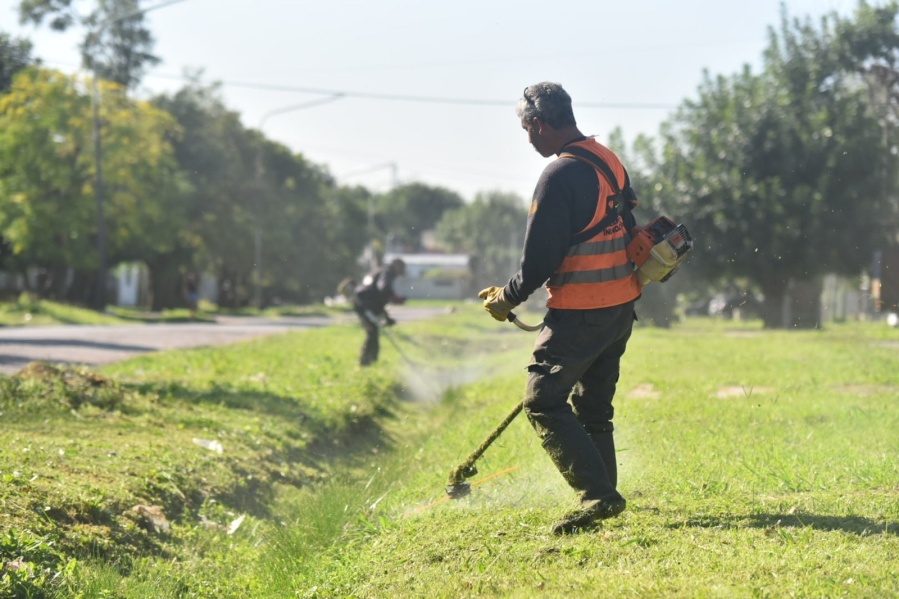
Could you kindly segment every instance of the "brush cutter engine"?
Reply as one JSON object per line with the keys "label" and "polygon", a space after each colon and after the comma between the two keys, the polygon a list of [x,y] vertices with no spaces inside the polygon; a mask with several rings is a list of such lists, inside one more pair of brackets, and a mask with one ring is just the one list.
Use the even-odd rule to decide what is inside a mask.
{"label": "brush cutter engine", "polygon": [[653,281],[665,282],[675,273],[693,247],[693,239],[683,224],[676,224],[667,217],[661,216],[636,232],[627,247],[627,253],[637,268],[636,273],[641,286]]}

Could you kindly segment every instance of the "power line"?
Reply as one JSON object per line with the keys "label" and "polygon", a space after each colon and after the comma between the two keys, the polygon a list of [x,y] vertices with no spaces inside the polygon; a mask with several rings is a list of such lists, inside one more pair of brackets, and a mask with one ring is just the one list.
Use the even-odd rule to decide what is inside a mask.
{"label": "power line", "polygon": [[[346,91],[254,82],[217,80],[213,81],[227,87],[329,96],[320,103],[325,103],[344,98],[352,98],[441,104],[514,107],[515,101],[465,98],[456,98],[436,96],[424,96]],[[576,101],[576,107],[583,108],[625,109],[650,110],[672,110],[678,108],[676,104],[627,102]],[[144,78],[150,78],[190,82],[196,82],[195,78],[166,74],[156,74],[148,73]],[[48,60],[44,63],[72,67],[71,63]]]}
{"label": "power line", "polygon": [[[221,80],[219,84],[228,87],[320,95],[335,97],[369,99],[389,101],[396,101],[461,105],[496,106],[506,107],[513,105],[516,101],[464,98],[456,98],[437,96],[425,96],[394,94],[385,94],[339,90],[333,90],[296,86],[250,82]],[[656,110],[669,110],[677,108],[677,105],[657,103],[617,102],[576,101],[577,107],[596,108],[639,109]],[[168,75],[156,75],[148,74],[146,77],[187,81],[190,80],[183,77]]]}
{"label": "power line", "polygon": [[186,0],[167,0],[145,8],[139,8],[120,15],[114,15],[102,21],[98,24],[98,28],[102,29],[111,24],[124,20],[151,12],[177,3],[183,2]]}
{"label": "power line", "polygon": [[273,110],[270,111],[265,114],[260,121],[259,129],[261,130],[266,120],[272,116],[302,109],[308,108],[335,101],[343,97],[339,94],[335,94],[335,95],[310,101]]}

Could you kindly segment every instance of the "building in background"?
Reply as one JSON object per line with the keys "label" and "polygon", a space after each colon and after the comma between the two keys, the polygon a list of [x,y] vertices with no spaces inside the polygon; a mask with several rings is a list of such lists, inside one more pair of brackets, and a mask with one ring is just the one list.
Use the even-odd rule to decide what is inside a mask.
{"label": "building in background", "polygon": [[406,264],[406,274],[394,282],[394,289],[397,294],[411,299],[464,299],[472,296],[470,258],[469,254],[409,253],[389,253],[384,256],[383,264],[388,264],[395,258],[401,258]]}

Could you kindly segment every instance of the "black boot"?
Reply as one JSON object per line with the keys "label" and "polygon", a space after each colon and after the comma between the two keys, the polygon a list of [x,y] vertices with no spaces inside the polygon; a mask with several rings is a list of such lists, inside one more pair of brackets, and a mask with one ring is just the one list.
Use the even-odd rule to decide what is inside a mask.
{"label": "black boot", "polygon": [[363,344],[359,361],[360,366],[366,366],[377,361],[379,353],[379,336],[376,328],[374,331],[366,330],[366,338]]}
{"label": "black boot", "polygon": [[609,432],[590,433],[590,436],[601,456],[605,466],[607,475],[612,487],[617,489],[617,459],[613,434],[610,430]]}
{"label": "black boot", "polygon": [[614,485],[610,484],[600,453],[582,427],[575,421],[572,427],[561,427],[560,433],[544,431],[542,437],[542,444],[545,450],[569,485],[576,491],[582,503],[598,499],[614,501],[621,499]]}
{"label": "black boot", "polygon": [[[626,501],[618,495],[618,497],[588,501],[583,503],[581,508],[570,513],[552,527],[552,534],[569,534],[592,529],[602,520],[616,516],[626,509]],[[608,479],[613,489],[617,487],[617,465],[613,433],[609,432],[588,433],[602,459]]]}
{"label": "black boot", "polygon": [[579,509],[569,513],[563,519],[552,526],[551,532],[558,535],[575,533],[592,529],[602,520],[616,516],[626,509],[626,501],[622,498],[615,500],[595,500],[587,502]]}
{"label": "black boot", "polygon": [[565,534],[593,527],[597,521],[615,516],[625,509],[625,501],[610,482],[603,459],[592,438],[572,413],[563,411],[553,415],[530,412],[528,418],[540,436],[543,447],[566,481],[577,493],[581,503],[580,509],[570,513],[552,527],[553,534]]}

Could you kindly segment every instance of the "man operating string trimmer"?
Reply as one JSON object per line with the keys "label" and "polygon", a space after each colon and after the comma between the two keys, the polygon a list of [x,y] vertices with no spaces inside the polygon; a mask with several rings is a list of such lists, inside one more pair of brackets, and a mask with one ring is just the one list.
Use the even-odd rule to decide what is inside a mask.
{"label": "man operating string trimmer", "polygon": [[636,203],[624,167],[612,151],[582,134],[576,124],[569,95],[559,84],[546,82],[526,87],[516,109],[531,144],[543,157],[559,156],[546,167],[538,181],[529,214],[520,269],[504,287],[492,286],[479,292],[486,310],[497,320],[506,321],[512,309],[523,302],[545,282],[549,296],[543,330],[538,336],[530,363],[523,408],[550,458],[580,499],[580,508],[564,516],[551,530],[558,535],[592,527],[597,521],[619,515],[627,505],[617,488],[617,470],[613,430],[613,398],[619,376],[619,362],[625,351],[635,318],[635,301],[641,294],[641,286],[625,247],[636,224],[630,210]]}
{"label": "man operating string trimmer", "polygon": [[405,298],[396,294],[393,288],[395,279],[405,274],[405,263],[401,258],[396,258],[387,266],[366,275],[362,282],[353,289],[351,295],[353,306],[366,333],[366,337],[361,350],[359,360],[359,366],[367,366],[378,360],[379,352],[380,319],[387,326],[391,326],[396,323],[385,310],[388,303],[400,304],[405,302]]}

